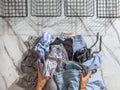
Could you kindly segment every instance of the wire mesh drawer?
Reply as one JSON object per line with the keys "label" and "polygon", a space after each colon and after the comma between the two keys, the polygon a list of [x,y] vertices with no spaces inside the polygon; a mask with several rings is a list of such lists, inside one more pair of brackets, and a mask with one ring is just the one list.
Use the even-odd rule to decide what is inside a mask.
{"label": "wire mesh drawer", "polygon": [[120,17],[120,0],[97,0],[97,16],[103,18],[116,18]]}
{"label": "wire mesh drawer", "polygon": [[68,16],[72,16],[75,17],[73,16],[78,17],[90,17],[94,15],[94,0],[65,0],[65,15]]}
{"label": "wire mesh drawer", "polygon": [[31,0],[32,10],[31,9],[32,16],[45,17],[54,17],[62,15],[61,14],[61,0]]}
{"label": "wire mesh drawer", "polygon": [[23,17],[27,16],[27,0],[0,0],[0,16],[3,17]]}

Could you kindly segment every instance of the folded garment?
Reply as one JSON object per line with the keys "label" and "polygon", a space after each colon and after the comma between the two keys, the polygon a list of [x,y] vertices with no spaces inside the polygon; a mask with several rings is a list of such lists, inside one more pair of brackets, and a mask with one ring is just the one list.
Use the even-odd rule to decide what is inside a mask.
{"label": "folded garment", "polygon": [[61,33],[61,35],[66,36],[70,36],[68,37],[75,36],[75,33],[74,32],[70,32],[66,31],[68,32],[65,31]]}
{"label": "folded garment", "polygon": [[34,48],[35,51],[39,51],[42,59],[43,58],[44,58],[45,55],[49,53],[49,46],[53,39],[53,35],[49,34],[51,33],[46,32],[44,33],[43,33],[41,37],[40,38],[40,39],[37,44]]}

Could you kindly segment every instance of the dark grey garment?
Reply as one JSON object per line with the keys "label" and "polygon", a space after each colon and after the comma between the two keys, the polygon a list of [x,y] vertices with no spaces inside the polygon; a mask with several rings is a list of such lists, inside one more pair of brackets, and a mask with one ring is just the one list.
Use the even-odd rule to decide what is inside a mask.
{"label": "dark grey garment", "polygon": [[63,44],[63,45],[67,52],[69,60],[72,60],[73,52],[73,40],[70,38],[66,38],[68,39],[63,40],[57,37],[54,42],[51,43],[51,45],[54,45]]}
{"label": "dark grey garment", "polygon": [[24,42],[27,47],[27,48],[32,49],[36,44],[40,38],[41,37],[33,36],[29,36],[27,40]]}
{"label": "dark grey garment", "polygon": [[22,79],[21,77],[17,83],[17,85],[18,85],[26,90],[36,90],[37,80],[37,72],[33,72],[33,73],[25,75]]}
{"label": "dark grey garment", "polygon": [[82,49],[84,50],[79,50],[74,53],[73,60],[82,64],[83,63],[88,60],[92,58],[91,51],[91,49],[87,48]]}
{"label": "dark grey garment", "polygon": [[[59,58],[63,60],[69,61],[68,55],[67,52],[64,47],[63,44],[59,44],[57,45],[51,45],[51,51],[49,55],[50,57],[52,55],[53,58],[54,56],[56,59],[60,59]],[[54,55],[54,49],[56,49],[56,53],[58,57],[55,57]]]}
{"label": "dark grey garment", "polygon": [[57,90],[57,86],[53,78],[49,80],[43,90]]}
{"label": "dark grey garment", "polygon": [[26,90],[35,90],[35,88],[37,84],[37,78],[38,80],[37,75],[38,60],[40,58],[39,54],[35,51],[31,49],[27,51],[29,52],[26,54],[26,56],[21,63],[21,69],[23,73],[24,74],[26,75],[19,79],[19,80],[17,84],[18,85]]}
{"label": "dark grey garment", "polygon": [[36,70],[37,66],[37,61],[39,58],[39,54],[35,51],[31,49],[29,50],[28,51],[28,52],[26,56],[21,63],[21,69],[23,73],[31,73]]}

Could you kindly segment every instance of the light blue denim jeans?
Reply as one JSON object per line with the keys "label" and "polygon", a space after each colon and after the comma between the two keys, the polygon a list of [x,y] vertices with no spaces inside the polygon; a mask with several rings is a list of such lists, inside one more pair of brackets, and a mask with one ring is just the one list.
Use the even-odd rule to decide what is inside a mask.
{"label": "light blue denim jeans", "polygon": [[60,39],[65,40],[67,38],[72,38],[73,42],[73,54],[78,50],[83,50],[83,48],[87,48],[87,45],[82,35],[78,35],[71,37],[66,36],[62,35],[61,34]]}
{"label": "light blue denim jeans", "polygon": [[[58,90],[79,90],[80,80],[80,74],[82,71],[82,67],[77,64],[77,63],[70,61],[67,63],[66,64],[64,68],[65,68],[65,71],[59,72],[54,75],[54,78],[58,87]],[[86,90],[107,90],[107,89],[104,84],[103,81],[98,80],[93,77],[92,76],[89,80],[88,84],[87,85]],[[90,70],[93,70],[98,68],[102,65],[101,64],[102,59],[101,61],[101,55],[97,55],[92,58],[91,59],[91,60],[85,62],[84,65],[88,66]]]}
{"label": "light blue denim jeans", "polygon": [[83,50],[83,48],[87,48],[87,45],[82,35],[77,35],[73,37],[73,53],[74,53],[78,50]]}
{"label": "light blue denim jeans", "polygon": [[82,71],[72,69],[70,70],[69,70],[57,73],[54,78],[55,78],[56,83],[58,87],[58,90],[78,90],[79,89],[79,85],[80,77],[79,79],[80,75],[80,72]]}
{"label": "light blue denim jeans", "polygon": [[58,90],[78,90],[79,88],[80,74],[81,70],[82,72],[82,67],[77,64],[77,63],[70,61],[69,62],[65,64],[64,69],[65,67],[65,71],[59,72],[54,75],[55,80],[58,87]]}

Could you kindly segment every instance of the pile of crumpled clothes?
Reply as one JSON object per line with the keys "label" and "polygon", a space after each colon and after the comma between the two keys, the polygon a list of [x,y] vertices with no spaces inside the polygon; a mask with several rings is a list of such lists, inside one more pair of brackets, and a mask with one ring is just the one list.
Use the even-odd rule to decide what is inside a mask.
{"label": "pile of crumpled clothes", "polygon": [[[94,70],[95,72],[101,66],[102,62],[101,56],[99,53],[89,58],[88,57],[86,54],[83,54],[84,50],[85,52],[87,48],[87,45],[84,39],[81,35],[72,36],[66,35],[63,34],[58,37],[54,37],[54,36],[47,32],[44,32],[41,37],[30,37],[25,43],[29,48],[26,56],[23,60],[21,64],[21,69],[24,74],[24,76],[20,78],[20,79],[17,84],[22,87],[26,90],[35,90],[35,89],[37,82],[37,71],[38,63],[40,63],[40,68],[44,77],[49,76],[53,77],[49,80],[44,88],[44,90],[79,90],[80,75],[81,71],[85,76],[91,69],[95,74]],[[87,85],[86,90],[107,90],[103,82],[103,81],[91,77]],[[75,58],[78,56],[80,56],[80,58]],[[79,53],[76,52],[80,51],[79,52]]]}

